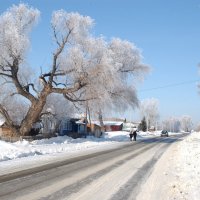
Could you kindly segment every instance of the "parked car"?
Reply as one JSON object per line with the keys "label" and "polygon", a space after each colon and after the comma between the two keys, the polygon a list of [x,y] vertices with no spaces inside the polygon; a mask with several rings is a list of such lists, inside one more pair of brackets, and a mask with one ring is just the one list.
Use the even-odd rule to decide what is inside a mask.
{"label": "parked car", "polygon": [[168,131],[164,130],[162,130],[161,133],[161,137],[168,137],[169,136]]}

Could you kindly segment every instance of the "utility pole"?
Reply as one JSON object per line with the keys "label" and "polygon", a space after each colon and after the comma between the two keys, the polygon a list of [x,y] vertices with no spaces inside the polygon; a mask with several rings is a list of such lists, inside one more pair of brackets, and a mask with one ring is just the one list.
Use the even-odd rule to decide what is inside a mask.
{"label": "utility pole", "polygon": [[86,137],[87,133],[87,102],[86,100],[86,104],[85,117],[85,121],[84,119],[85,123],[85,132],[84,130],[85,134]]}

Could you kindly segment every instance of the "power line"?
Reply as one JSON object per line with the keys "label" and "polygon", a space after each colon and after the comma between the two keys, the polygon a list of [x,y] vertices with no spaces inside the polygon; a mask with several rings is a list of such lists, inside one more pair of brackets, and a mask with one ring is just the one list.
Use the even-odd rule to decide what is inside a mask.
{"label": "power line", "polygon": [[177,86],[184,85],[196,82],[200,81],[199,78],[198,80],[194,80],[181,82],[172,84],[165,85],[157,87],[147,89],[139,90],[139,92],[143,92],[155,90],[160,89],[173,87]]}

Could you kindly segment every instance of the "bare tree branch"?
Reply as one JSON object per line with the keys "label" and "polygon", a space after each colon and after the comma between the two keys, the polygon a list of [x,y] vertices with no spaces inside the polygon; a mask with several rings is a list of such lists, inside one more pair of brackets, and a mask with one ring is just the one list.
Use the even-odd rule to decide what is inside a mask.
{"label": "bare tree branch", "polygon": [[74,98],[68,94],[63,94],[64,98],[65,98],[70,101],[73,102],[83,102],[91,100],[94,100],[98,98],[90,98],[82,99],[75,97]]}
{"label": "bare tree branch", "polygon": [[66,84],[62,83],[58,83],[55,81],[52,82],[56,85],[55,86],[63,85],[61,86],[67,87]]}
{"label": "bare tree branch", "polygon": [[53,63],[51,75],[50,75],[48,83],[51,85],[52,85],[53,80],[57,67],[57,59],[60,54],[61,54],[64,49],[66,44],[68,41],[69,37],[71,34],[73,30],[74,29],[70,29],[66,37],[63,39],[62,44],[60,44],[58,49],[57,49],[56,53],[54,53]]}
{"label": "bare tree branch", "polygon": [[45,115],[50,115],[54,116],[56,115],[51,112],[45,111],[47,112],[44,112],[40,114],[40,118]]}
{"label": "bare tree branch", "polygon": [[2,73],[0,71],[0,75],[5,76],[9,78],[12,78],[12,76],[8,74]]}
{"label": "bare tree branch", "polygon": [[72,93],[76,92],[87,85],[86,83],[81,83],[77,82],[79,83],[75,83],[74,87],[70,88],[52,88],[51,91],[52,93],[65,94]]}
{"label": "bare tree branch", "polygon": [[29,86],[31,86],[34,92],[36,92],[38,95],[38,92],[35,88],[33,83],[30,83],[25,86],[24,87],[28,93],[29,91]]}
{"label": "bare tree branch", "polygon": [[60,48],[61,45],[58,39],[55,26],[52,26],[54,37],[56,40],[56,42]]}
{"label": "bare tree branch", "polygon": [[13,64],[11,68],[11,74],[13,82],[14,83],[19,94],[20,94],[28,99],[32,102],[36,101],[37,100],[30,92],[26,91],[26,90],[21,84],[19,81],[18,77],[19,61],[18,59],[14,59]]}

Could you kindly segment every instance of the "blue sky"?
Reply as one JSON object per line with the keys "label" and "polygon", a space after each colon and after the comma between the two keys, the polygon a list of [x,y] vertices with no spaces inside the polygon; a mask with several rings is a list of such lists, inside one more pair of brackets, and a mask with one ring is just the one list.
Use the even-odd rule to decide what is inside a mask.
{"label": "blue sky", "polygon": [[[197,84],[200,77],[197,66],[200,61],[200,0],[106,0],[38,0],[26,1],[0,0],[0,11],[1,13],[12,5],[21,2],[30,4],[41,11],[41,18],[39,24],[34,30],[32,36],[32,45],[30,57],[30,64],[39,66],[48,65],[49,59],[51,55],[52,47],[50,28],[50,23],[51,15],[53,10],[63,9],[70,12],[75,11],[83,15],[87,15],[91,17],[95,20],[95,26],[92,32],[97,36],[101,34],[105,36],[108,40],[113,37],[119,37],[134,43],[142,52],[145,63],[151,66],[152,70],[150,74],[145,78],[144,82],[138,85],[138,95],[140,100],[151,98],[155,98],[159,100],[159,107],[161,119],[172,116],[190,115],[193,119],[195,123],[200,121],[200,96],[198,92]],[[134,119],[138,119],[138,115],[131,112],[128,113],[128,118]]]}

